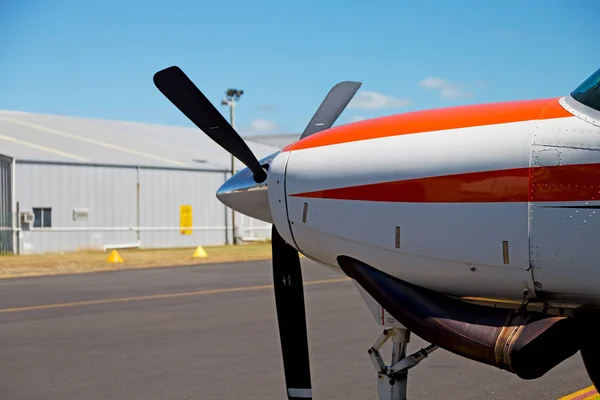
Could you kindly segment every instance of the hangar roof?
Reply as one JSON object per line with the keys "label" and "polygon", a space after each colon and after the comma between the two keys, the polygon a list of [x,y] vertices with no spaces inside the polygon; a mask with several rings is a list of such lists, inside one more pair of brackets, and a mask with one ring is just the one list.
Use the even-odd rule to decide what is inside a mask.
{"label": "hangar roof", "polygon": [[[125,165],[226,170],[230,170],[230,155],[218,145],[196,128],[160,125],[33,113],[16,111],[0,110],[0,154],[19,160],[97,164]],[[282,147],[267,142],[257,143],[246,136],[246,143],[259,159],[273,153]],[[236,170],[244,166],[236,159]]]}
{"label": "hangar roof", "polygon": [[260,143],[278,148],[283,148],[290,144],[291,144],[298,140],[301,134],[272,134],[270,135],[255,135],[249,136],[244,139],[248,140],[252,140],[254,142]]}

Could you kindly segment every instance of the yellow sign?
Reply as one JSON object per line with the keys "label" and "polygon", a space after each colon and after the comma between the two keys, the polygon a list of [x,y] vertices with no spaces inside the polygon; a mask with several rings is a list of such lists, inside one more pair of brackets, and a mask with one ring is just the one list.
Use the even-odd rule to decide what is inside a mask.
{"label": "yellow sign", "polygon": [[191,235],[193,230],[184,228],[192,228],[192,205],[180,205],[180,226],[181,230],[180,231],[181,235]]}

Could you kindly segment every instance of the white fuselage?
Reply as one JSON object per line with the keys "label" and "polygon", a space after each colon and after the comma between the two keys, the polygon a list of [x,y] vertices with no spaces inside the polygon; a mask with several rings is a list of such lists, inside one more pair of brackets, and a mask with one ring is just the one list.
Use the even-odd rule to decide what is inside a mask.
{"label": "white fuselage", "polygon": [[283,238],[309,258],[337,269],[336,256],[349,255],[400,279],[434,290],[455,295],[520,300],[526,292],[528,297],[543,297],[563,303],[600,302],[600,201],[600,128],[586,119],[587,108],[567,98],[531,102],[516,102],[412,113],[342,126],[324,131],[289,146],[276,156],[269,167],[268,192],[271,216]]}

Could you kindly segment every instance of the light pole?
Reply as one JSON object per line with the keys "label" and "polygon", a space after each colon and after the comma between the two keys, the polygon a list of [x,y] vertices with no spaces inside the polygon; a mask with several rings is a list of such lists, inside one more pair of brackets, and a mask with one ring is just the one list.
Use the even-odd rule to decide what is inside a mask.
{"label": "light pole", "polygon": [[[230,123],[235,130],[235,108],[239,100],[243,94],[243,90],[235,89],[227,89],[225,93],[225,98],[221,101],[221,105],[225,105],[229,106],[230,114]],[[236,231],[235,216],[235,211],[231,208],[232,222],[232,236],[233,244],[236,245],[237,243]],[[231,157],[231,175],[233,176],[235,173],[235,160],[232,154]]]}

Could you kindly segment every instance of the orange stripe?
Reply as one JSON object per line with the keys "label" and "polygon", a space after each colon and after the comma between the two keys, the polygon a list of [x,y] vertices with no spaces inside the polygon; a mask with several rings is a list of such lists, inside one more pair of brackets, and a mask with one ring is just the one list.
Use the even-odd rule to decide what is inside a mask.
{"label": "orange stripe", "polygon": [[298,197],[384,202],[428,202],[449,203],[522,202],[589,201],[600,200],[600,164],[586,164],[549,167],[508,169],[450,175],[371,184],[294,194],[291,196]]}
{"label": "orange stripe", "polygon": [[474,105],[419,111],[378,118],[332,128],[318,133],[285,147],[283,151],[297,150],[357,141],[408,134],[488,125],[526,121],[530,120],[568,117],[573,116],[558,103],[558,98],[545,99]]}

